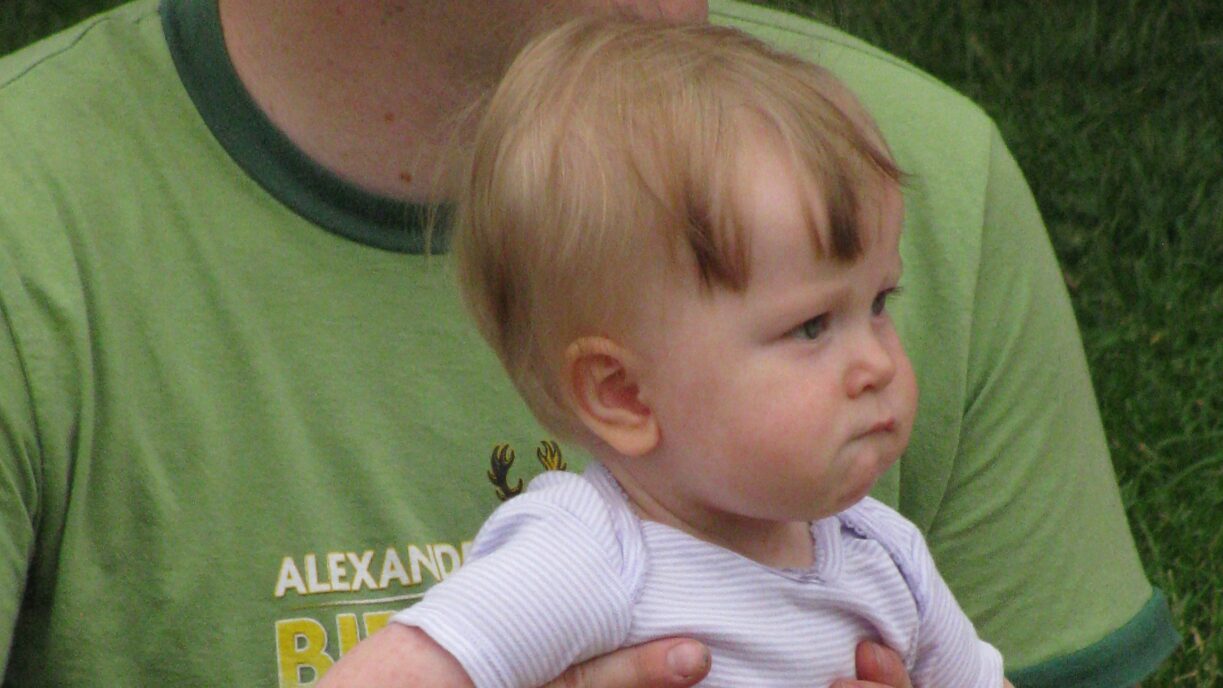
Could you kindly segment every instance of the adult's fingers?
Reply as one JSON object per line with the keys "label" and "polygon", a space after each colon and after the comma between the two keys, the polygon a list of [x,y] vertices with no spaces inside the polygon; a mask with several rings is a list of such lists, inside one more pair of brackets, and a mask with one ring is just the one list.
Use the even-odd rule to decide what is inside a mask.
{"label": "adult's fingers", "polygon": [[832,688],[914,688],[902,660],[898,654],[889,648],[871,641],[863,641],[856,647],[855,658],[857,680],[840,679],[832,684]]}
{"label": "adult's fingers", "polygon": [[621,649],[572,667],[544,688],[688,688],[704,678],[710,669],[710,654],[705,646],[693,640],[670,638]]}

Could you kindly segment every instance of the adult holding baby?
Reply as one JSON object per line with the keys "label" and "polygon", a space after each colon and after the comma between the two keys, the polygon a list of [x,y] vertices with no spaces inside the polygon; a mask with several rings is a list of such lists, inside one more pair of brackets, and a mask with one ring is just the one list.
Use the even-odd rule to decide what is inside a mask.
{"label": "adult holding baby", "polygon": [[[524,453],[543,438],[466,324],[442,261],[427,259],[412,204],[446,197],[435,171],[453,137],[454,123],[488,85],[547,3],[429,1],[284,5],[254,0],[132,4],[12,57],[0,64],[0,186],[22,190],[0,208],[0,456],[3,618],[10,631],[6,679],[25,685],[177,682],[187,684],[307,683],[446,568],[496,502],[483,477],[492,444],[511,443]],[[872,112],[912,183],[906,199],[905,257],[908,292],[897,320],[924,391],[910,451],[874,493],[922,526],[949,583],[986,639],[998,645],[1021,676],[1045,676],[1049,685],[1073,685],[1072,675],[1122,684],[1146,675],[1171,648],[1166,605],[1144,578],[1124,521],[1074,323],[1043,228],[1018,170],[985,115],[924,75],[829,28],[746,5],[717,2],[710,16],[807,54],[836,72]],[[583,674],[587,685],[666,685],[666,640]],[[640,2],[635,9],[679,21],[702,20],[703,2]]]}

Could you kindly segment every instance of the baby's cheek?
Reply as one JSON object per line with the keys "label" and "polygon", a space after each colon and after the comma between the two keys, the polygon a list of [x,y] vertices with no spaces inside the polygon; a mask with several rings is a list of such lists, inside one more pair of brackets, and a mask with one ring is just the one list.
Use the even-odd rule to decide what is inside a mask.
{"label": "baby's cheek", "polygon": [[674,436],[681,435],[695,443],[706,446],[712,442],[721,441],[728,424],[737,423],[738,413],[731,402],[735,397],[735,393],[708,376],[694,376],[676,381],[674,394],[664,408],[655,408],[664,431]]}
{"label": "baby's cheek", "polygon": [[791,396],[774,393],[770,395],[761,395],[742,407],[730,423],[735,425],[735,435],[748,441],[764,461],[779,463],[791,461],[796,453],[810,451],[810,443],[820,434],[819,419],[814,417],[802,401]]}
{"label": "baby's cheek", "polygon": [[897,411],[903,413],[911,428],[916,414],[917,405],[920,395],[920,391],[917,385],[914,371],[906,358],[904,364],[897,372],[896,381],[902,408]]}

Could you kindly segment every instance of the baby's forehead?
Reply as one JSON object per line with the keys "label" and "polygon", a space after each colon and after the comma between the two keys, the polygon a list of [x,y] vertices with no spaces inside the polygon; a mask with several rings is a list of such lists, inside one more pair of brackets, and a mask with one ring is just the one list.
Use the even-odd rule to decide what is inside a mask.
{"label": "baby's forehead", "polygon": [[[724,195],[743,241],[750,245],[772,246],[781,251],[797,250],[800,243],[809,243],[818,258],[838,261],[853,260],[887,230],[899,230],[890,219],[902,202],[898,180],[857,160],[812,161],[812,153],[793,146],[775,134],[757,130],[741,140],[734,158],[734,172],[725,181],[728,187]],[[803,227],[800,233],[777,231],[789,227]]]}

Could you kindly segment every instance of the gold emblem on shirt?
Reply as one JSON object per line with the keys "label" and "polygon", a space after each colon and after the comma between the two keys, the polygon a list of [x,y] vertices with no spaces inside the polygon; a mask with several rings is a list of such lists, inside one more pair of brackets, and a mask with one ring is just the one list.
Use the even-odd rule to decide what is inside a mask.
{"label": "gold emblem on shirt", "polygon": [[[499,444],[494,446],[490,458],[490,468],[485,474],[495,488],[497,496],[501,501],[506,501],[522,492],[523,482],[521,478],[517,479],[513,485],[510,484],[509,472],[516,458],[513,448],[508,444]],[[568,467],[557,442],[549,440],[539,442],[536,452],[536,457],[545,470],[566,470]]]}

